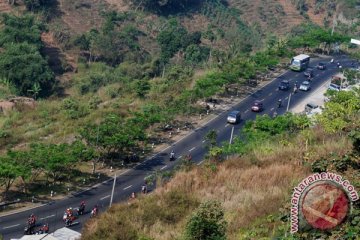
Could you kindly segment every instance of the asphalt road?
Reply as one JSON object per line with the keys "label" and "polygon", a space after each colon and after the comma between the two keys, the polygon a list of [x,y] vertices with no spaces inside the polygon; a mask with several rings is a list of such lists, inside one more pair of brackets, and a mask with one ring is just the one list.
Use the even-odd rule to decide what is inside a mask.
{"label": "asphalt road", "polygon": [[[242,121],[238,124],[234,126],[234,135],[238,134],[245,121],[255,119],[256,115],[265,114],[272,116],[274,111],[281,115],[285,112],[289,96],[293,89],[295,81],[299,84],[306,79],[301,72],[288,71],[252,94],[228,111],[222,113],[202,127],[193,131],[187,136],[162,152],[147,160],[133,169],[127,171],[117,177],[114,197],[113,201],[118,202],[127,199],[132,192],[140,192],[145,177],[156,171],[165,171],[173,169],[176,164],[180,162],[180,158],[191,152],[193,161],[198,164],[201,164],[206,153],[206,144],[204,137],[208,131],[213,129],[217,130],[218,136],[217,141],[220,143],[225,141],[229,141],[233,125],[226,124],[227,113],[232,110],[237,110],[241,112]],[[64,210],[69,207],[76,208],[83,199],[87,204],[87,214],[80,216],[70,228],[76,231],[80,231],[85,221],[89,218],[90,209],[96,204],[98,204],[101,212],[106,210],[110,201],[110,195],[113,184],[113,178],[84,192],[74,195],[69,198],[52,202],[43,206],[30,210],[2,217],[0,217],[0,234],[3,234],[4,239],[19,238],[23,235],[23,231],[28,217],[33,212],[37,217],[39,226],[43,223],[49,223],[50,228],[50,232],[65,226],[62,220]],[[328,63],[326,70],[319,70],[315,69],[315,73],[311,83],[312,88],[309,92],[314,91],[333,75],[339,71],[336,65]],[[294,106],[308,96],[308,92],[299,91],[291,96],[290,107]],[[261,100],[264,105],[264,110],[260,113],[255,113],[250,110],[251,106],[255,100]],[[285,79],[290,81],[290,90],[286,91],[280,91],[277,89],[280,81]],[[334,58],[335,62],[339,61],[343,67],[350,67],[351,61],[345,56]],[[169,160],[169,153],[172,149],[175,151],[177,159],[171,162]],[[314,68],[320,59],[312,59],[309,66]],[[278,99],[282,99],[283,105],[280,109],[277,106]],[[330,60],[321,60],[327,63]]]}

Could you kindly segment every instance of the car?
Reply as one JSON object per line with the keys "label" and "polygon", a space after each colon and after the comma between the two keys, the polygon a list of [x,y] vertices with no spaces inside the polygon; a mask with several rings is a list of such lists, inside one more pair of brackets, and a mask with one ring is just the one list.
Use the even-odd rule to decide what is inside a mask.
{"label": "car", "polygon": [[262,102],[261,102],[257,100],[256,100],[251,108],[252,111],[255,112],[261,112],[263,110],[263,106]]}
{"label": "car", "polygon": [[317,64],[317,69],[321,70],[325,70],[326,68],[326,64],[322,62],[321,62]]}
{"label": "car", "polygon": [[317,104],[310,102],[309,104],[308,102],[305,106],[305,112],[311,112],[313,110],[318,108],[319,106]]}
{"label": "car", "polygon": [[279,85],[278,89],[281,90],[288,90],[290,88],[290,84],[288,80],[282,80]]}
{"label": "car", "polygon": [[228,114],[227,121],[228,123],[235,124],[239,123],[241,119],[241,115],[240,111],[232,111]]}
{"label": "car", "polygon": [[314,75],[314,70],[312,68],[308,68],[308,69],[304,71],[304,76],[307,77],[313,77]]}
{"label": "car", "polygon": [[305,82],[301,82],[303,83],[301,84],[299,89],[303,91],[309,91],[311,89],[310,82],[308,81],[303,81]]}
{"label": "car", "polygon": [[339,91],[340,91],[340,86],[336,84],[332,83],[330,83],[328,89],[328,90]]}

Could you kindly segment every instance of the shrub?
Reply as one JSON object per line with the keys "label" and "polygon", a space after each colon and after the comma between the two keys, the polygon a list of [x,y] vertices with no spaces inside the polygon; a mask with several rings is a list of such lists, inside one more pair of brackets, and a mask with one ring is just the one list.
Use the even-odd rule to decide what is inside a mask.
{"label": "shrub", "polygon": [[81,105],[80,104],[78,101],[72,98],[66,98],[65,100],[64,98],[62,105],[62,109],[65,110],[66,113],[68,118],[73,119],[77,119],[86,116],[88,113],[88,109],[85,108],[85,106]]}
{"label": "shrub", "polygon": [[210,240],[226,240],[226,228],[227,224],[224,218],[224,211],[221,207],[220,203],[215,201],[208,201],[201,204],[197,210],[193,213],[188,222],[186,228],[186,239],[191,240],[201,240],[205,239]]}

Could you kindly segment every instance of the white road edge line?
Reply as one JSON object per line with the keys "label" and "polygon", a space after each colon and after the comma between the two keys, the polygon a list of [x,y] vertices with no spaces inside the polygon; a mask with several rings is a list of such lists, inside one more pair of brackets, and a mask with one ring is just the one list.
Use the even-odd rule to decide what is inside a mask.
{"label": "white road edge line", "polygon": [[132,187],[132,185],[129,186],[124,188],[123,190],[124,190],[128,189]]}
{"label": "white road edge line", "polygon": [[108,195],[106,196],[99,199],[102,200],[103,200],[110,197],[110,195]]}
{"label": "white road edge line", "polygon": [[8,227],[3,227],[3,229],[6,229],[16,227],[20,225],[21,224],[15,224],[17,225],[6,226]]}
{"label": "white road edge line", "polygon": [[165,169],[167,166],[166,164],[165,166],[164,166],[161,168],[159,169],[161,170]]}
{"label": "white road edge line", "polygon": [[194,147],[190,149],[189,152],[193,151],[196,147]]}
{"label": "white road edge line", "polygon": [[204,161],[203,159],[202,161],[197,164],[197,165],[201,165]]}
{"label": "white road edge line", "polygon": [[42,220],[46,219],[57,216],[54,214],[53,215],[47,216],[39,219]]}

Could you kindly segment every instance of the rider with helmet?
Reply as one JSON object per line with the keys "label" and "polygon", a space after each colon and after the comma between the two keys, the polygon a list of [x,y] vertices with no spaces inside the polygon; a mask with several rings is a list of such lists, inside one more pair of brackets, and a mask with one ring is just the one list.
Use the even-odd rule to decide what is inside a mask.
{"label": "rider with helmet", "polygon": [[280,108],[282,104],[282,100],[280,98],[278,101],[278,108]]}
{"label": "rider with helmet", "polygon": [[79,215],[83,215],[85,210],[85,201],[81,201],[78,211],[78,213]]}

